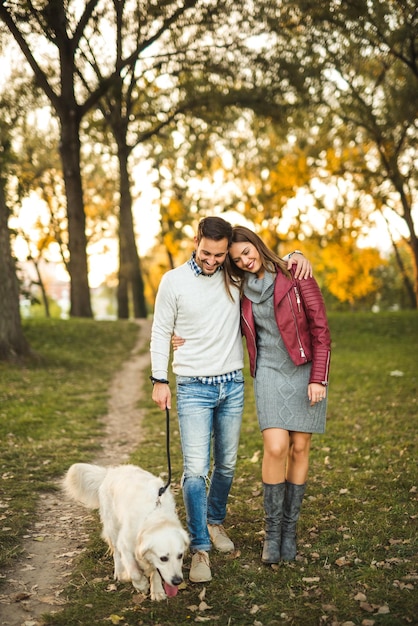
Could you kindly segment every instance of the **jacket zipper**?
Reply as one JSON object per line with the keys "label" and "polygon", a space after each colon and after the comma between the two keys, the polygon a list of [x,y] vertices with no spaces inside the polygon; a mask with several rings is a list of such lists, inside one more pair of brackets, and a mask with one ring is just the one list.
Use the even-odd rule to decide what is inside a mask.
{"label": "jacket zipper", "polygon": [[301,310],[300,304],[301,306],[301,301],[300,296],[298,290],[296,286],[294,286],[294,290],[297,304],[299,314]]}
{"label": "jacket zipper", "polygon": [[[287,296],[289,301],[290,307],[292,314],[295,326],[298,343],[299,345],[299,349],[301,357],[302,358],[306,360],[306,355],[302,344],[295,314],[292,302],[290,297],[290,293],[288,292]],[[297,297],[298,305],[298,309],[300,305],[300,300],[299,293],[298,295],[299,299],[299,301]],[[296,286],[295,288],[295,292],[298,293],[297,291]]]}

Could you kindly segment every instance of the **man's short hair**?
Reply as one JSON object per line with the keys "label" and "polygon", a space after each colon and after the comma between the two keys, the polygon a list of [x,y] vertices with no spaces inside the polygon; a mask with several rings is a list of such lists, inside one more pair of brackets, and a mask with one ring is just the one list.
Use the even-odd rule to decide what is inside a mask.
{"label": "man's short hair", "polygon": [[202,238],[205,238],[217,241],[227,238],[229,247],[232,237],[232,225],[222,218],[214,216],[209,216],[201,219],[198,225],[197,238],[198,242],[200,242]]}

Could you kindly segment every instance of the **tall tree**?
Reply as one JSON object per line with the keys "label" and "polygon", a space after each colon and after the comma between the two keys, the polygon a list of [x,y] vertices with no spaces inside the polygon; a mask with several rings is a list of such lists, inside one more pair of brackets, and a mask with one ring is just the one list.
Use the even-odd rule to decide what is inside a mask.
{"label": "tall tree", "polygon": [[6,202],[4,191],[4,180],[2,177],[0,180],[0,360],[7,360],[27,355],[29,354],[30,350],[22,329],[19,307],[19,287],[16,275],[15,263],[11,253],[10,236],[8,225],[9,212]]}
{"label": "tall tree", "polygon": [[[163,3],[145,2],[138,0],[116,0],[105,5],[97,0],[89,0],[83,9],[76,0],[52,0],[39,3],[37,8],[28,0],[17,5],[0,3],[0,15],[20,46],[36,76],[37,81],[52,103],[61,124],[60,147],[67,197],[70,260],[68,266],[71,278],[71,315],[91,315],[88,290],[85,221],[80,170],[80,123],[86,112],[96,107],[101,97],[109,92],[109,97],[105,103],[106,115],[115,136],[120,166],[120,238],[121,252],[120,291],[121,315],[126,316],[127,302],[126,285],[130,281],[135,292],[136,314],[145,314],[140,300],[142,287],[131,212],[130,181],[127,160],[133,146],[155,134],[174,115],[173,98],[177,88],[172,82],[171,94],[162,110],[158,111],[162,98],[148,115],[148,101],[144,110],[136,83],[139,77],[146,81],[152,76],[149,92],[159,93],[162,89],[156,81],[163,74],[169,77],[187,74],[187,69],[198,64],[201,78],[202,67],[215,73],[222,57],[215,43],[216,38],[231,39],[224,22],[227,18],[234,24],[240,16],[238,11],[234,18],[228,17],[234,4],[231,0],[184,0],[169,0]],[[45,43],[50,60],[48,65],[43,64],[38,51]],[[132,141],[132,119],[138,126],[137,139]],[[235,61],[228,59],[228,76],[233,76]],[[209,65],[207,61],[212,50],[217,58]],[[203,37],[207,32],[212,33],[202,49]],[[241,29],[235,24],[234,36],[239,37]],[[224,52],[230,44],[229,40],[223,47]],[[210,84],[205,93],[210,94]],[[146,130],[141,123],[145,119]]]}
{"label": "tall tree", "polygon": [[[132,61],[100,101],[99,107],[112,132],[119,164],[120,185],[119,230],[120,259],[118,293],[118,317],[128,317],[128,291],[130,287],[136,318],[146,315],[143,287],[137,248],[135,242],[134,221],[132,215],[132,154],[139,145],[149,144],[145,150],[150,154],[156,153],[155,146],[161,147],[157,136],[164,132],[168,135],[175,130],[173,123],[187,112],[211,108],[209,104],[229,97],[228,84],[234,75],[235,63],[233,56],[243,32],[228,15],[233,3],[229,0],[203,2],[199,1],[184,3],[173,2],[153,7],[146,3],[131,4],[115,1],[116,26],[115,35],[116,65],[121,64],[128,40],[134,40],[137,47],[144,40],[147,44],[137,58]],[[84,60],[92,69],[98,81],[101,81],[101,66],[95,46],[91,45],[89,50],[84,52]],[[212,90],[208,81],[202,80],[202,75],[211,75],[216,88]],[[231,19],[230,28],[219,29],[220,22]],[[229,60],[221,62],[221,50],[230,55]]]}
{"label": "tall tree", "polygon": [[[60,123],[60,152],[66,191],[70,257],[68,265],[71,281],[71,316],[90,317],[92,313],[88,280],[88,269],[82,179],[80,169],[80,124],[86,113],[96,107],[98,102],[108,89],[118,81],[124,69],[132,64],[141,52],[147,48],[175,21],[189,8],[196,4],[196,0],[187,0],[182,6],[175,2],[164,3],[162,11],[149,2],[149,27],[142,38],[131,41],[132,45],[118,59],[110,52],[109,39],[114,38],[113,26],[116,22],[114,8],[128,3],[124,0],[103,6],[99,0],[90,0],[83,6],[75,0],[60,0],[40,1],[36,6],[29,0],[17,3],[7,3],[3,0],[0,4],[0,16],[19,46],[33,71],[38,85],[43,89],[56,113]],[[81,50],[89,50],[91,39],[100,51],[104,61],[100,71],[100,80],[95,80],[90,67],[86,67]],[[140,31],[145,24],[138,22],[135,27]]]}
{"label": "tall tree", "polygon": [[2,113],[0,121],[0,224],[0,360],[9,360],[25,356],[30,353],[30,347],[24,335],[21,321],[19,305],[19,287],[16,272],[15,261],[12,255],[10,237],[11,233],[8,226],[9,214],[9,209],[6,202],[5,188],[7,180],[7,176],[11,166],[11,146],[9,134],[9,126],[5,118],[7,107],[4,102],[0,102],[0,109]]}
{"label": "tall tree", "polygon": [[413,210],[418,200],[418,184],[415,147],[418,137],[418,14],[415,0],[398,0],[394,2],[383,2],[379,0],[355,0],[351,2],[304,0],[283,0],[275,5],[269,2],[263,3],[265,19],[270,36],[269,56],[271,72],[279,72],[284,54],[283,42],[287,37],[288,47],[299,60],[299,73],[303,72],[306,78],[299,93],[305,104],[305,116],[290,120],[294,125],[301,121],[308,139],[316,148],[317,173],[338,175],[345,178],[374,199],[373,210],[391,211],[405,223],[415,268],[415,307],[418,297],[418,232]]}

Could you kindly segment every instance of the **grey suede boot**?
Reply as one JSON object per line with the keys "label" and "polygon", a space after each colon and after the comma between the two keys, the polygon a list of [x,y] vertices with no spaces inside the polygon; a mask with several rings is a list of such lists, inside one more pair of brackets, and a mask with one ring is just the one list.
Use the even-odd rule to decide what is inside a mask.
{"label": "grey suede boot", "polygon": [[277,564],[280,559],[281,529],[281,525],[283,514],[283,504],[285,493],[285,482],[277,484],[269,484],[263,483],[264,491],[265,527],[265,537],[262,555],[262,562],[266,564]]}
{"label": "grey suede boot", "polygon": [[296,528],[305,491],[306,484],[298,485],[285,481],[286,488],[285,492],[283,516],[281,540],[281,559],[287,561],[291,561],[295,559],[297,551],[296,544]]}

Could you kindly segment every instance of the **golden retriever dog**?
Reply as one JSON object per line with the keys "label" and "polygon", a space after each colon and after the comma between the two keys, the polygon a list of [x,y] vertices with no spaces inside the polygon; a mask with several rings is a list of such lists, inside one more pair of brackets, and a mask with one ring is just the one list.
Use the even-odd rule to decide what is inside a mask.
{"label": "golden retriever dog", "polygon": [[114,560],[114,579],[126,582],[130,580],[137,591],[146,593],[150,590],[151,599],[158,601],[177,595],[178,586],[183,580],[182,567],[184,554],[189,545],[189,537],[181,524],[177,515],[174,497],[169,489],[158,495],[164,481],[139,467],[129,464],[112,467],[105,467],[84,463],[76,463],[69,468],[64,479],[64,489],[71,498],[90,509],[98,509],[102,525],[102,537],[108,544]]}

